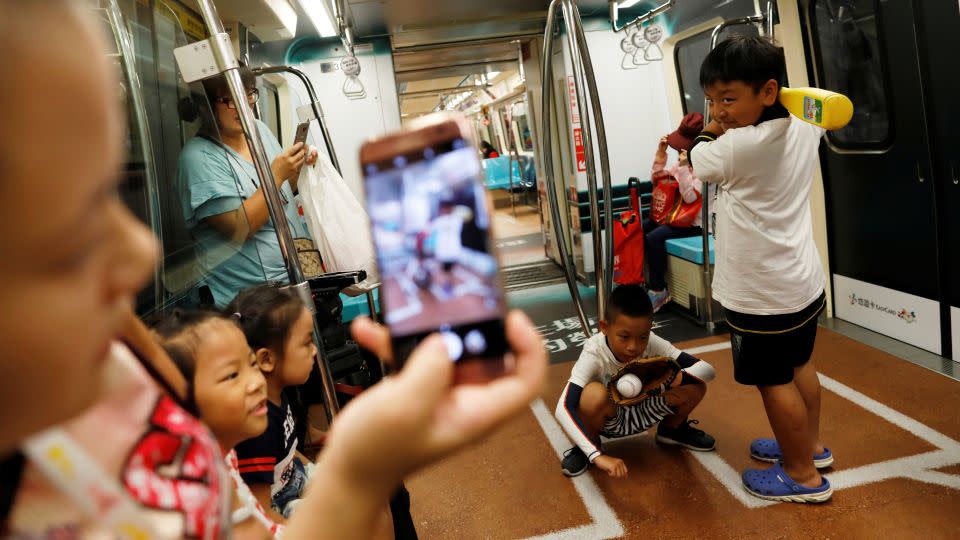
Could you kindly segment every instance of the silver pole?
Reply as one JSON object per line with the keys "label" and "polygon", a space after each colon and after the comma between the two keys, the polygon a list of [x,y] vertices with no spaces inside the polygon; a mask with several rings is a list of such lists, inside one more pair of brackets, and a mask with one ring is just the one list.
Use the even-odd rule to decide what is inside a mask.
{"label": "silver pole", "polygon": [[[304,279],[291,233],[283,211],[283,207],[266,152],[242,83],[235,61],[225,61],[224,52],[219,46],[214,46],[214,52],[220,63],[240,120],[266,200],[270,217],[277,233],[281,254],[284,259],[292,289],[302,297],[309,308],[313,310],[313,302],[309,295],[309,285]],[[325,358],[320,329],[314,319],[314,338],[318,345],[318,363],[324,390],[328,420],[332,420],[333,416],[339,411],[331,372]],[[224,33],[224,27],[211,0],[199,0],[199,5],[203,19],[212,37]]]}
{"label": "silver pole", "polygon": [[[105,11],[116,41],[122,59],[121,63],[129,86],[128,93],[131,99],[134,117],[137,124],[140,147],[144,164],[145,185],[147,190],[147,209],[150,226],[162,245],[163,241],[162,217],[159,202],[159,189],[150,128],[147,118],[143,96],[143,88],[136,67],[136,56],[132,41],[123,22],[122,13],[116,0],[110,0]],[[154,298],[155,306],[160,309],[164,302],[162,279],[165,273],[163,257],[159,257],[154,269]]]}
{"label": "silver pole", "polygon": [[585,334],[591,334],[592,330],[585,312],[576,279],[573,262],[567,250],[566,234],[563,227],[554,178],[551,139],[551,121],[553,113],[552,96],[553,83],[552,76],[553,32],[556,20],[556,7],[563,0],[552,0],[548,9],[544,38],[544,50],[541,73],[542,93],[541,106],[542,122],[540,130],[541,153],[543,157],[543,171],[548,194],[548,204],[564,275]]}
{"label": "silver pole", "polygon": [[767,8],[765,16],[766,20],[765,31],[766,36],[772,40],[774,37],[774,1],[767,1]]}
{"label": "silver pole", "polygon": [[[600,215],[597,193],[596,163],[593,150],[590,114],[586,98],[588,93],[584,91],[584,86],[588,86],[591,99],[599,99],[594,86],[590,88],[587,73],[588,60],[584,60],[585,45],[581,42],[583,33],[576,5],[570,0],[562,0],[561,5],[568,30],[567,34],[574,74],[575,90],[578,102],[577,106],[580,117],[582,142],[584,150],[588,189],[588,196],[591,212],[591,232],[593,247],[594,270],[597,304],[598,320],[602,319],[606,308],[607,286]],[[609,200],[609,185],[604,183],[604,198]],[[612,231],[612,224],[608,230]],[[595,105],[592,110],[597,110]]]}
{"label": "silver pole", "polygon": [[[609,157],[605,128],[596,80],[579,12],[574,4],[572,12],[575,21],[572,25],[575,29],[580,47],[579,54],[585,78],[584,82],[590,95],[590,99],[600,156],[600,165],[602,180],[602,190],[604,202],[604,242],[600,247],[604,247],[602,288],[599,280],[597,287],[599,320],[602,319],[607,298],[613,286],[613,228],[612,183],[610,170]],[[596,171],[591,153],[587,164],[588,170]],[[599,223],[598,215],[593,222]]]}
{"label": "silver pole", "polygon": [[[702,205],[701,217],[702,223],[702,250],[703,254],[702,271],[704,282],[704,320],[707,330],[713,332],[715,327],[714,323],[712,291],[712,273],[709,252],[710,223],[709,198],[709,186],[708,182],[703,182],[701,191]],[[753,23],[764,23],[765,17],[761,16],[751,16],[721,22],[715,26],[711,35],[710,52],[716,47],[721,31],[728,26]],[[709,103],[705,98],[704,105],[704,125],[708,124],[711,119]]]}

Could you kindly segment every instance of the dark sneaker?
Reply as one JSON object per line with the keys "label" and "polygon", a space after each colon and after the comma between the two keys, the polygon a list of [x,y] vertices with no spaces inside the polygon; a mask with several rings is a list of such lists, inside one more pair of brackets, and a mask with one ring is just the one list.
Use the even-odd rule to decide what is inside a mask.
{"label": "dark sneaker", "polygon": [[671,445],[682,446],[695,451],[710,451],[714,449],[716,444],[713,437],[701,430],[692,427],[692,424],[699,424],[698,420],[689,420],[677,428],[673,429],[666,428],[661,422],[658,428],[656,437],[656,441],[662,444]]}
{"label": "dark sneaker", "polygon": [[561,464],[562,470],[565,475],[569,477],[573,477],[578,476],[586,471],[590,463],[587,457],[577,445],[565,451]]}

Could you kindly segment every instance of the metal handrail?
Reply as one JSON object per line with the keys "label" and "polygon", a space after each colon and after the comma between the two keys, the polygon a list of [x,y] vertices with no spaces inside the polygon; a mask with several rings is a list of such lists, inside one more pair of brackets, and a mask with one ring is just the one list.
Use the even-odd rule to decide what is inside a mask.
{"label": "metal handrail", "polygon": [[[104,10],[120,53],[122,66],[129,86],[128,93],[131,99],[139,136],[141,140],[140,148],[144,162],[144,172],[148,203],[147,208],[148,218],[154,234],[163,246],[163,234],[161,210],[159,203],[159,185],[150,127],[147,119],[143,95],[143,87],[136,66],[137,60],[132,40],[123,21],[122,12],[116,0],[109,0]],[[161,284],[165,275],[164,258],[160,256],[154,268],[154,306],[162,306],[165,301]]]}
{"label": "metal handrail", "polygon": [[[228,62],[224,55],[232,55],[233,51],[215,51],[215,54],[225,77],[233,101],[236,105],[241,124],[265,197],[270,217],[276,230],[281,254],[284,260],[292,290],[303,298],[308,308],[313,309],[309,286],[305,280],[300,265],[290,229],[286,219],[281,200],[260,133],[257,128],[253,112],[246,98],[246,92],[239,74],[236,61]],[[319,326],[314,318],[314,339],[318,346],[317,364],[321,375],[327,417],[330,421],[339,410],[331,372],[326,359]],[[198,0],[200,11],[211,36],[217,36],[225,32],[224,28],[212,0]]]}
{"label": "metal handrail", "polygon": [[541,109],[542,113],[540,135],[541,153],[544,157],[542,167],[548,194],[548,205],[564,274],[575,307],[585,333],[591,333],[590,327],[576,280],[573,263],[567,248],[566,234],[563,227],[554,178],[552,154],[550,121],[552,114],[551,96],[552,92],[553,30],[556,23],[556,11],[559,0],[552,0],[548,9],[544,38],[544,53],[542,59],[541,79],[542,83]]}
{"label": "metal handrail", "polygon": [[[558,4],[568,27],[567,37],[574,73],[574,82],[582,128],[582,142],[584,147],[591,212],[597,297],[598,319],[602,319],[606,305],[607,287],[612,281],[613,246],[612,241],[612,208],[609,165],[605,134],[596,83],[578,10],[572,0],[553,0],[549,6],[544,37],[544,48],[542,73],[543,89],[542,97],[541,152],[544,157],[543,169],[549,196],[549,207],[565,277],[584,331],[587,335],[592,332],[577,285],[573,261],[568,252],[554,180],[553,161],[547,156],[551,149],[552,83],[553,29],[556,23],[556,13]],[[600,150],[605,214],[606,245],[609,264],[605,264],[603,240],[600,235],[600,220],[592,139],[590,132],[590,116],[585,98],[584,86],[588,88]]]}
{"label": "metal handrail", "polygon": [[[291,66],[281,65],[283,66],[267,66],[250,69],[255,75],[284,72],[291,73],[299,78],[306,88],[312,110],[320,128],[325,147],[331,163],[342,177],[343,173],[328,129],[325,120],[318,96],[311,81],[304,72]],[[373,290],[365,292],[371,320],[377,321],[376,301],[373,296]]]}
{"label": "metal handrail", "polygon": [[[604,236],[602,241],[596,227],[600,220],[599,212],[593,215],[592,223],[598,311],[598,320],[602,319],[605,312],[607,296],[612,288],[613,278],[614,247],[613,242],[613,216],[612,183],[606,133],[595,75],[587,46],[587,42],[579,12],[573,0],[568,0],[575,22],[573,26],[576,33],[580,49],[578,54],[585,77],[586,86],[590,94],[590,104],[594,119],[593,127],[596,131],[600,160],[604,206]],[[585,156],[589,156],[586,163],[588,179],[592,173],[594,177],[589,184],[592,194],[596,192],[596,171],[593,158],[593,148],[587,122],[582,122],[585,148]],[[584,103],[578,98],[578,105],[585,107]],[[601,268],[603,280],[600,282]]]}
{"label": "metal handrail", "polygon": [[298,69],[291,66],[282,65],[280,66],[268,66],[253,68],[250,70],[256,75],[284,72],[293,74],[299,78],[306,88],[312,109],[315,117],[320,127],[326,149],[331,162],[342,176],[342,171],[327,128],[318,96],[312,83],[305,73]]}
{"label": "metal handrail", "polygon": [[[705,181],[702,183],[701,198],[702,203],[701,216],[703,261],[702,262],[702,273],[704,281],[704,314],[705,328],[712,333],[715,327],[713,319],[712,273],[709,253],[710,217],[709,183]],[[772,37],[773,2],[768,2],[768,13],[764,15],[757,15],[724,21],[716,25],[711,33],[710,52],[715,48],[720,34],[725,27],[742,24],[763,24],[767,22],[768,35]],[[710,122],[710,111],[708,99],[704,99],[704,126]]]}
{"label": "metal handrail", "polygon": [[646,13],[637,17],[629,22],[619,27],[617,26],[618,16],[618,11],[621,3],[615,0],[610,0],[609,5],[609,16],[611,23],[614,32],[618,32],[632,25],[640,25],[667,11],[674,6],[675,0],[668,0],[663,4],[652,9]]}

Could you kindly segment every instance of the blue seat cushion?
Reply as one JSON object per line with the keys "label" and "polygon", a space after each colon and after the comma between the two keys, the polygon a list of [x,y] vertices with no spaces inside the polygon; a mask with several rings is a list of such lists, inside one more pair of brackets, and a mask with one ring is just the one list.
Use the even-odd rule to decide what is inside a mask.
{"label": "blue seat cushion", "polygon": [[[358,296],[352,297],[342,294],[340,296],[343,306],[342,320],[345,324],[360,316],[370,316],[366,294],[362,294]],[[379,287],[373,291],[375,303],[379,309]]]}
{"label": "blue seat cushion", "polygon": [[[702,236],[695,236],[693,237],[667,240],[665,243],[667,253],[691,262],[698,264],[703,264],[703,255]],[[708,237],[709,243],[709,251],[710,263],[714,265],[714,246],[712,235]]]}

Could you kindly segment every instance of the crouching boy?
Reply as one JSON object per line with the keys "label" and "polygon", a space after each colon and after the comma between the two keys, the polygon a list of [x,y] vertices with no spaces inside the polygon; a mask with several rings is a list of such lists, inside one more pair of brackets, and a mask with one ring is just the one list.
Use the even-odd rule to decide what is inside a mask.
{"label": "crouching boy", "polygon": [[[637,285],[622,285],[612,291],[600,327],[601,332],[586,341],[558,403],[555,414],[564,430],[575,446],[565,452],[561,465],[564,474],[571,477],[583,474],[591,463],[615,478],[626,477],[627,469],[624,460],[602,453],[600,437],[615,438],[638,434],[659,423],[656,439],[661,444],[678,446],[700,451],[709,451],[715,448],[715,438],[692,426],[698,421],[687,418],[707,393],[705,381],[713,379],[714,371],[710,364],[681,351],[651,331],[653,322],[652,305],[645,289]],[[667,356],[676,360],[683,369],[664,392],[629,406],[617,406],[609,396],[606,385],[623,365],[637,357]]]}

